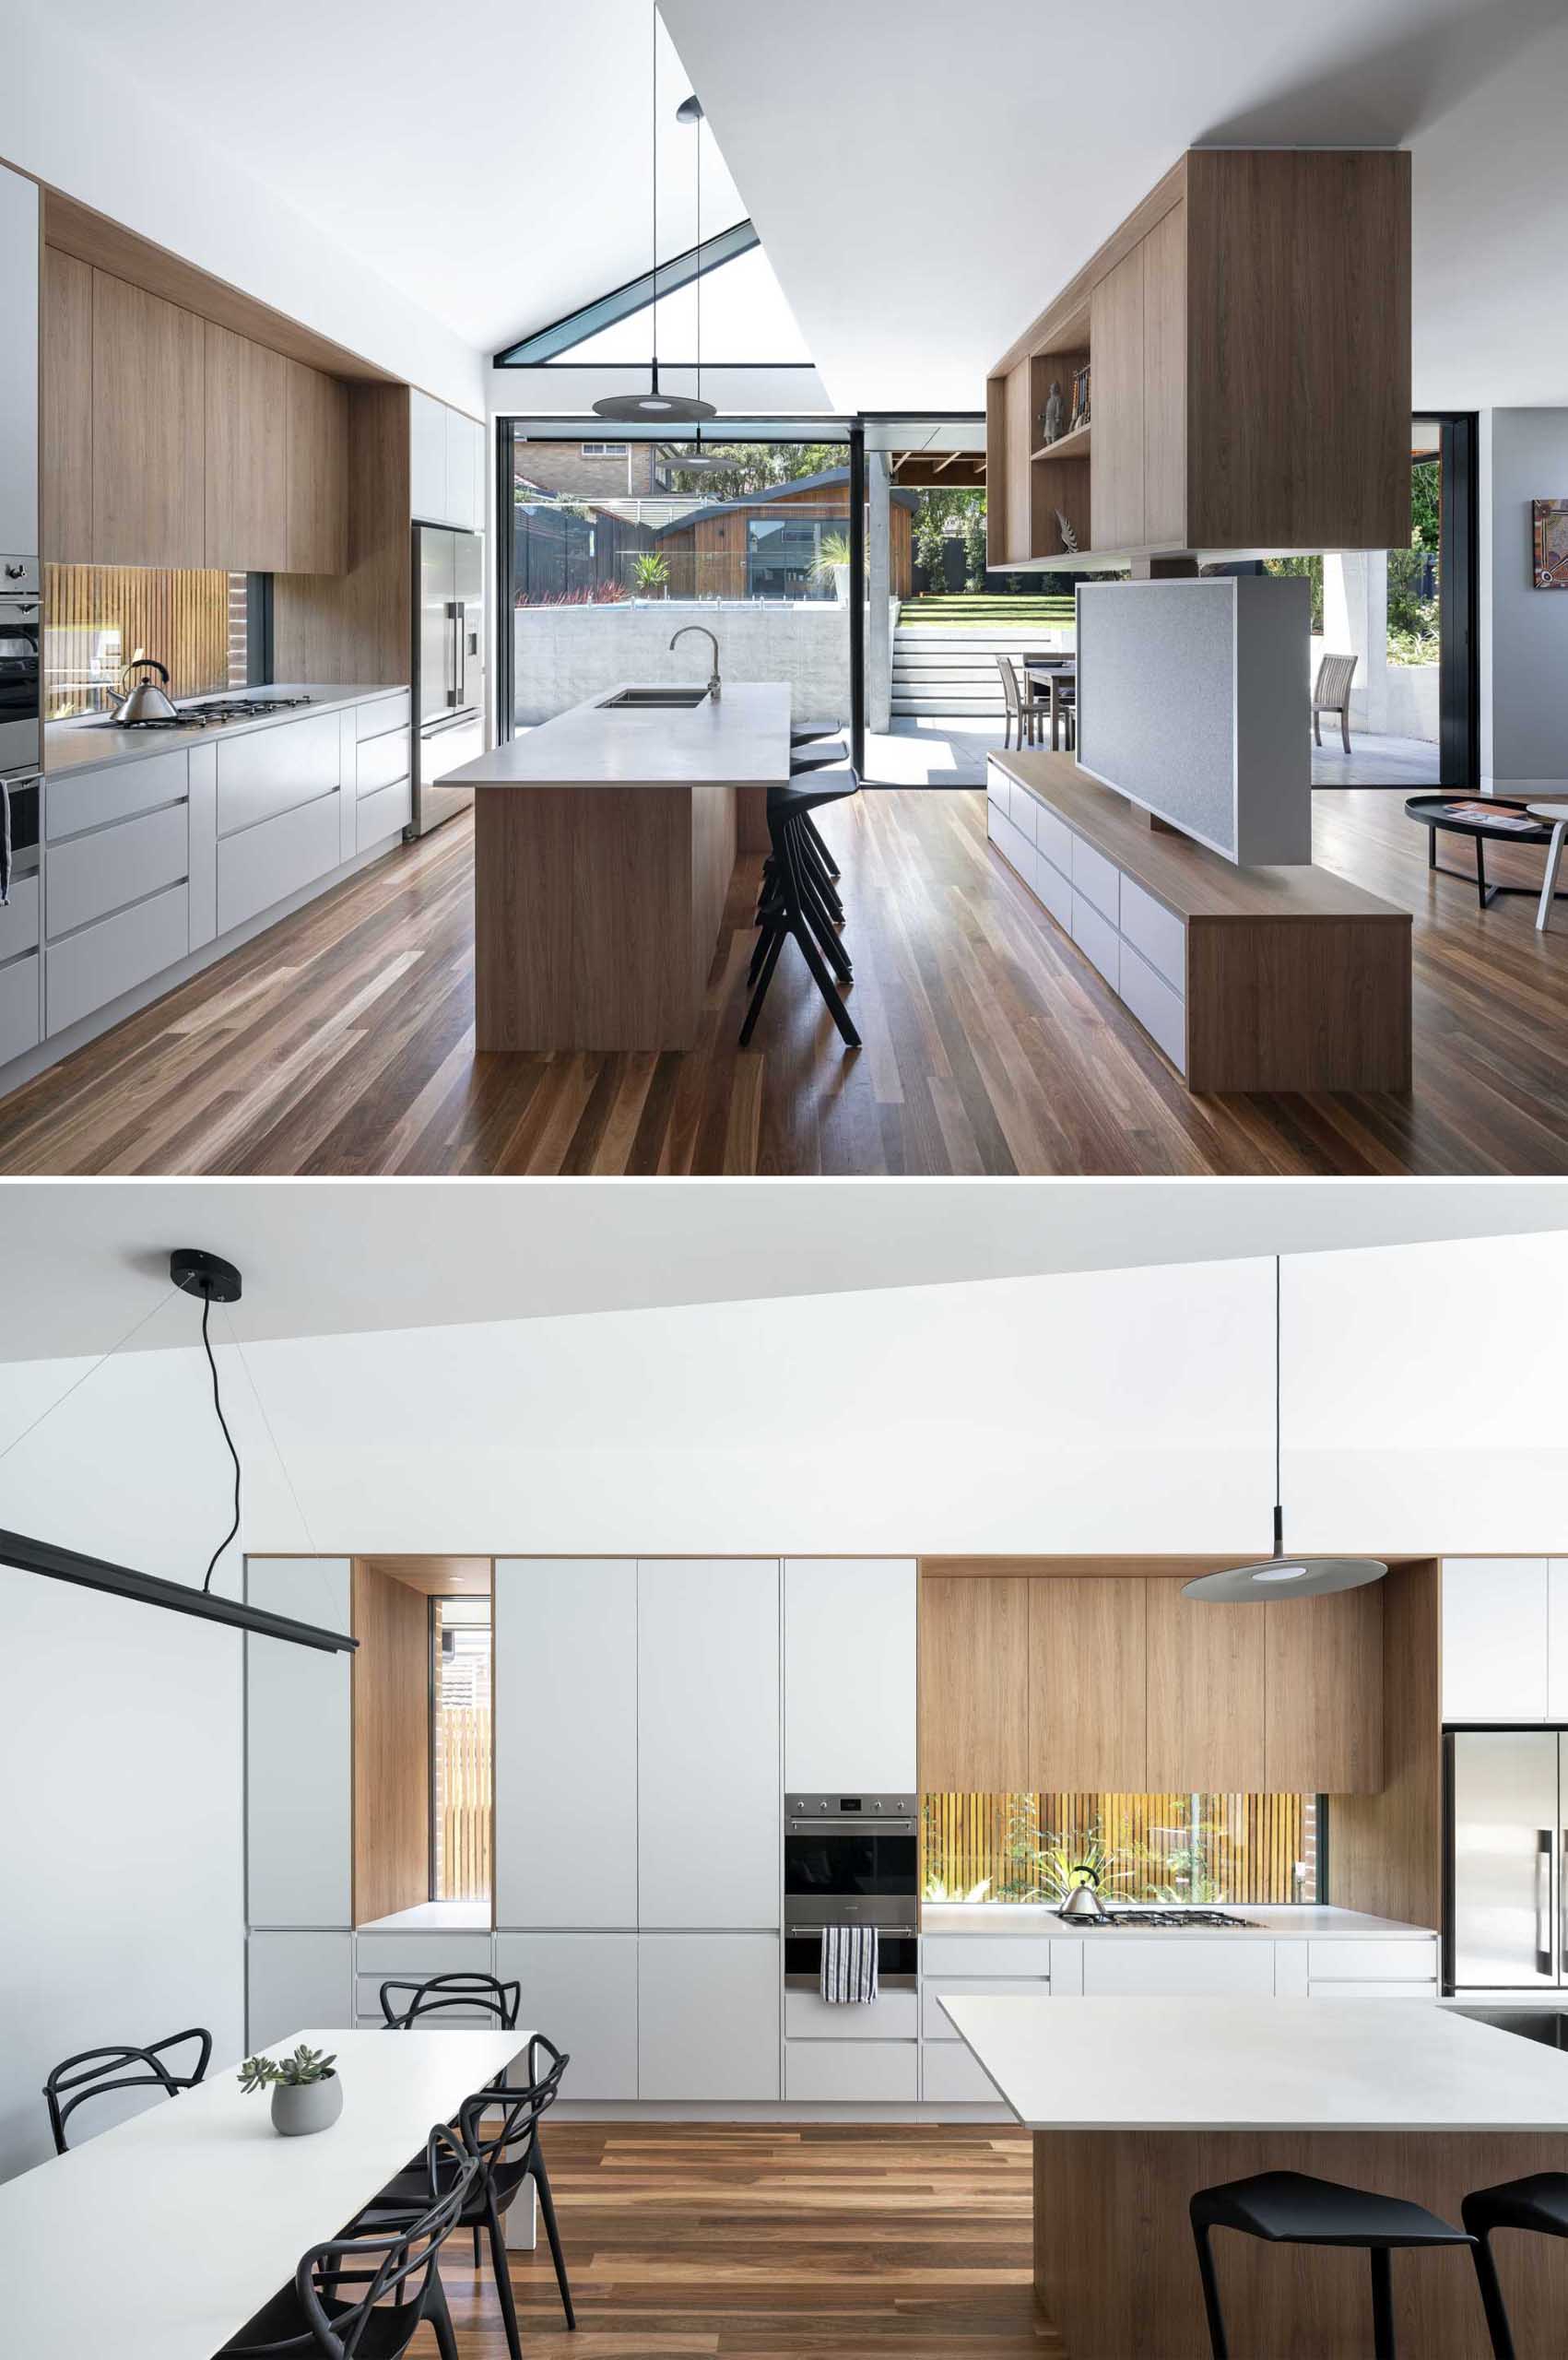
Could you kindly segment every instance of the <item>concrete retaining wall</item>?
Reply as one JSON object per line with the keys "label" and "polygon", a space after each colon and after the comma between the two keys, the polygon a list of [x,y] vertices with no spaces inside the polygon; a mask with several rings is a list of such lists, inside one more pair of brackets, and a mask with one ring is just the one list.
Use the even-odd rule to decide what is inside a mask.
{"label": "concrete retaining wall", "polygon": [[516,723],[537,724],[618,683],[699,682],[709,674],[708,643],[693,636],[671,652],[667,642],[684,623],[699,622],[717,634],[722,675],[736,680],[788,682],[796,716],[849,718],[849,636],[843,607],[834,602],[719,604],[671,600],[517,609],[514,618]]}

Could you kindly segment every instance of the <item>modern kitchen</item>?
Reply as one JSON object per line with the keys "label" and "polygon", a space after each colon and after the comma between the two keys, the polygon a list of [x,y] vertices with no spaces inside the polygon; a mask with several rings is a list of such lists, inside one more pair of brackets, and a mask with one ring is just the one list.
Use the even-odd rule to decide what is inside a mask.
{"label": "modern kitchen", "polygon": [[[38,1926],[11,1946],[0,2225],[18,2349],[100,2350],[109,2302],[133,2360],[250,2349],[293,2244],[329,2274],[410,2225],[378,2191],[424,2136],[409,2108],[464,2122],[486,2195],[430,2220],[414,2352],[637,2349],[1146,2355],[1547,2353],[1568,2313],[1561,2205],[1568,2157],[1568,1558],[1550,1553],[1562,1487],[1540,1296],[1568,1280],[1560,1190],[1376,1186],[1329,1204],[1266,1185],[1145,1189],[746,1190],[716,1263],[712,1192],[479,1191],[447,1222],[425,1191],[191,1181],[13,1191],[17,1270],[0,1398],[7,1520],[0,1549],[12,1766],[44,1764],[57,1806],[15,1838]],[[274,2130],[324,2054],[330,2106],[278,2141],[255,2090],[275,2067]],[[485,2146],[472,2092],[527,2114],[514,2174]],[[1432,1436],[1430,1411],[1484,1358],[1490,1400]],[[84,1734],[67,1778],[48,1735],[67,1680]],[[88,2221],[97,2270],[62,2272],[65,2223]],[[933,1415],[933,1367],[984,1373]],[[779,1377],[831,1364],[834,1398]],[[841,1446],[845,1389],[861,1400],[855,1449]]]}

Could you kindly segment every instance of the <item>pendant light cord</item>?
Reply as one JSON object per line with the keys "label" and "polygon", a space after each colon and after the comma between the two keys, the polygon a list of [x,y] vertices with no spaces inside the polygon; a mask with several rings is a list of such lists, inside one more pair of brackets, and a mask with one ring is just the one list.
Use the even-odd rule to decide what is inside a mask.
{"label": "pendant light cord", "polygon": [[651,0],[652,39],[652,205],[653,286],[652,318],[652,372],[654,386],[657,390],[658,272],[658,214],[657,207],[658,139],[658,19],[657,0]]}
{"label": "pendant light cord", "polygon": [[65,1402],[112,1358],[167,1304],[175,1290],[171,1286],[146,1315],[140,1316],[118,1341],[96,1360],[0,1451],[0,1461],[6,1457],[59,1410]]}
{"label": "pendant light cord", "polygon": [[204,1294],[201,1328],[201,1339],[211,1375],[215,1411],[233,1464],[233,1501],[232,1522],[211,1557],[202,1586],[203,1593],[208,1593],[213,1574],[219,1558],[239,1532],[241,1506],[241,1462],[222,1408],[218,1370],[208,1334],[211,1297]]}

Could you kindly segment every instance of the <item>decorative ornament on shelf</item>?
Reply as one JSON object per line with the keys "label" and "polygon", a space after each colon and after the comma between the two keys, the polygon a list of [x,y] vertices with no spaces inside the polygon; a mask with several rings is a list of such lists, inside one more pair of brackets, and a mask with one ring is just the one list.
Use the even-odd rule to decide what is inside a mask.
{"label": "decorative ornament on shelf", "polygon": [[1042,420],[1042,437],[1043,444],[1048,445],[1059,440],[1063,431],[1064,405],[1060,383],[1054,380],[1051,384]]}
{"label": "decorative ornament on shelf", "polygon": [[1068,433],[1075,433],[1091,423],[1091,366],[1087,364],[1074,372],[1072,407]]}
{"label": "decorative ornament on shelf", "polygon": [[1063,553],[1075,554],[1079,552],[1079,544],[1075,530],[1064,513],[1058,508],[1055,513],[1062,544]]}
{"label": "decorative ornament on shelf", "polygon": [[1568,499],[1537,499],[1532,502],[1534,554],[1533,564],[1533,586],[1539,590],[1568,591]]}

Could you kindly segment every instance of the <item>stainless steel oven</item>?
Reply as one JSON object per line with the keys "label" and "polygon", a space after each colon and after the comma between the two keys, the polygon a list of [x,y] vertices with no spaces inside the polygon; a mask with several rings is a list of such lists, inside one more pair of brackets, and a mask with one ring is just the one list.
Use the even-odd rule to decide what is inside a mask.
{"label": "stainless steel oven", "polygon": [[861,1794],[786,1795],[784,1825],[785,1981],[798,1986],[816,1983],[823,1928],[837,1923],[874,1923],[879,1932],[879,1980],[883,1988],[914,1988],[918,1926],[918,1811],[914,1795]]}
{"label": "stainless steel oven", "polygon": [[0,557],[0,773],[37,768],[41,759],[41,608],[39,563],[37,558]]}

